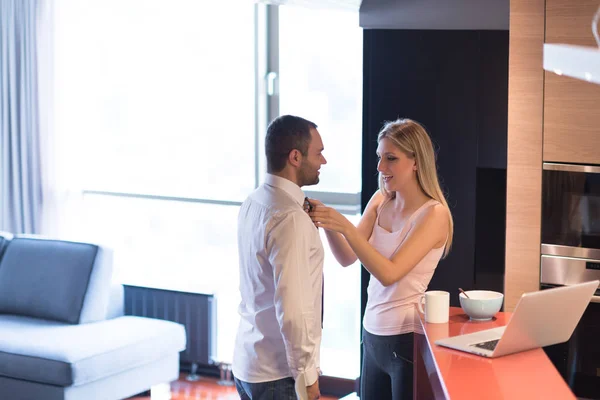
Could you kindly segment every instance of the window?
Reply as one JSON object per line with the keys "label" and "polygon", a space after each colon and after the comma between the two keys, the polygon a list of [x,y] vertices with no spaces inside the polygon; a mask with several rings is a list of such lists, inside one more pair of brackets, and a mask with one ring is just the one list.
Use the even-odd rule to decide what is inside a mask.
{"label": "window", "polygon": [[236,305],[228,304],[237,298],[237,261],[236,226],[238,205],[255,187],[255,4],[242,0],[209,3],[190,0],[57,0],[55,32],[57,53],[55,59],[57,132],[60,132],[65,174],[71,185],[83,193],[80,218],[68,234],[110,245],[114,250],[115,280],[154,287],[178,288],[214,292],[218,298],[217,318],[218,322],[217,359],[231,360],[237,317]]}
{"label": "window", "polygon": [[316,123],[324,141],[325,149],[324,153],[329,163],[322,168],[321,181],[315,190],[329,192],[357,193],[361,191],[362,109],[362,31],[358,24],[358,13],[343,11],[319,10],[285,6],[279,8],[279,82],[280,114],[292,113],[306,118]]}
{"label": "window", "polygon": [[[325,233],[321,229],[321,237],[325,251],[324,274],[324,307],[324,319],[321,349],[321,368],[324,375],[350,379],[356,379],[360,374],[360,334],[361,330],[360,307],[360,295],[361,291],[360,278],[360,263],[357,262],[351,266],[344,268],[337,263],[329,248]],[[356,225],[361,215],[346,215]]]}
{"label": "window", "polygon": [[231,360],[238,320],[236,316],[239,297],[238,261],[236,229],[238,206],[174,201],[161,199],[98,195],[93,193],[84,195],[84,212],[81,219],[82,226],[91,227],[86,232],[90,239],[100,241],[114,249],[115,281],[143,286],[214,294],[217,300],[217,360]]}
{"label": "window", "polygon": [[[322,168],[321,184],[310,188],[309,195],[338,206],[357,223],[360,197],[361,145],[362,35],[356,14],[280,7],[279,29],[268,30],[258,15],[267,8],[278,14],[275,6],[256,5],[245,0],[206,3],[195,0],[56,0],[55,47],[55,128],[61,178],[80,201],[69,204],[69,214],[78,216],[62,230],[65,234],[102,243],[114,249],[115,279],[121,283],[210,292],[217,296],[217,360],[231,360],[238,319],[237,215],[240,203],[259,184],[264,173],[263,141],[267,121],[281,113],[292,113],[315,121],[323,137],[328,164]],[[360,293],[360,266],[341,268],[326,249],[326,319],[322,350],[322,368],[327,375],[354,379],[359,375]],[[279,95],[267,96],[261,66],[266,55],[278,58]],[[265,107],[265,99],[278,102],[275,108]],[[272,47],[274,36],[287,46]]]}
{"label": "window", "polygon": [[[195,0],[125,0],[58,0],[57,43],[57,74],[59,129],[70,133],[78,158],[78,180],[82,188],[106,191],[241,201],[254,187],[254,132],[255,128],[254,5],[244,0],[206,3]],[[227,23],[215,16],[227,16]]]}
{"label": "window", "polygon": [[[329,162],[321,168],[320,184],[305,188],[312,196],[320,199],[327,204],[336,204],[342,209],[354,208],[347,216],[357,225],[359,217],[361,178],[362,122],[362,30],[359,26],[357,13],[285,6],[279,8],[279,52],[279,113],[299,115],[315,122],[324,142],[324,155]],[[326,254],[325,263],[325,318],[321,351],[321,367],[325,375],[354,379],[360,375],[360,263],[344,269],[339,265],[329,250],[324,232],[321,232]]]}

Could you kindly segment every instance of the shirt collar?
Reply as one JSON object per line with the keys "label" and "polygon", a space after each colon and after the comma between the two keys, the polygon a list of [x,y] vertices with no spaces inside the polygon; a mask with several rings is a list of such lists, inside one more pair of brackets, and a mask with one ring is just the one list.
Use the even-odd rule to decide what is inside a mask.
{"label": "shirt collar", "polygon": [[272,174],[266,173],[265,180],[265,184],[278,188],[284,191],[288,194],[301,206],[304,204],[305,195],[299,186],[295,183],[285,178],[280,177]]}

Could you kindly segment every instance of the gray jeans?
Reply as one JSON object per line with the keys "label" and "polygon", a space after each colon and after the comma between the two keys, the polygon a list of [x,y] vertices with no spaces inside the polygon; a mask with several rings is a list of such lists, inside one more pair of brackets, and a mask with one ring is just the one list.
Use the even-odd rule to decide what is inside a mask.
{"label": "gray jeans", "polygon": [[294,379],[290,377],[278,380],[256,383],[250,383],[234,378],[237,390],[241,400],[296,400],[295,383]]}

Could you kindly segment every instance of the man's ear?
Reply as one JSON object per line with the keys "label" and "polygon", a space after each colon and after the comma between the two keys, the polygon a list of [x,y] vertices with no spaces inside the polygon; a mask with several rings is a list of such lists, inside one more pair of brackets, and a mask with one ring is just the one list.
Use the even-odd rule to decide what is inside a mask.
{"label": "man's ear", "polygon": [[294,149],[289,153],[288,157],[288,161],[294,166],[299,167],[302,161],[302,154],[299,150],[295,149]]}

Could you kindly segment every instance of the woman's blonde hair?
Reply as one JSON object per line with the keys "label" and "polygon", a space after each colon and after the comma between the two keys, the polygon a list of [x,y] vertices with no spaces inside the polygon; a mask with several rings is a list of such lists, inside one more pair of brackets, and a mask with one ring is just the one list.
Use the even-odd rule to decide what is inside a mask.
{"label": "woman's blonde hair", "polygon": [[[426,195],[442,204],[447,209],[449,218],[449,229],[447,241],[444,252],[444,257],[447,255],[451,247],[453,239],[453,220],[452,215],[445,197],[440,186],[437,173],[436,160],[432,142],[425,128],[417,122],[409,119],[398,119],[394,121],[387,122],[378,134],[378,143],[384,138],[388,139],[410,158],[415,159],[417,180],[421,188]],[[379,190],[387,197],[395,198],[395,192],[388,192],[383,185],[383,177],[379,173]]]}

